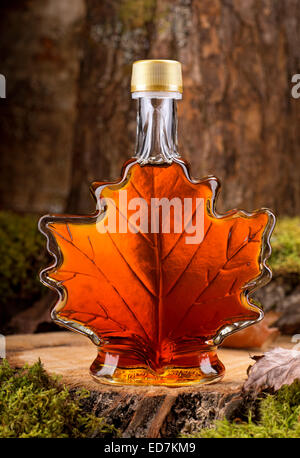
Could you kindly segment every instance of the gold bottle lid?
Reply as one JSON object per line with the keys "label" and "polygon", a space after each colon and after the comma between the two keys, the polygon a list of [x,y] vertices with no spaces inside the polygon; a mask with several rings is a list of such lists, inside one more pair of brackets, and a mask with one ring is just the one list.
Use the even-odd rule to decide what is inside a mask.
{"label": "gold bottle lid", "polygon": [[140,60],[133,63],[131,85],[131,92],[157,91],[176,92],[183,93],[181,65],[180,62],[172,60]]}

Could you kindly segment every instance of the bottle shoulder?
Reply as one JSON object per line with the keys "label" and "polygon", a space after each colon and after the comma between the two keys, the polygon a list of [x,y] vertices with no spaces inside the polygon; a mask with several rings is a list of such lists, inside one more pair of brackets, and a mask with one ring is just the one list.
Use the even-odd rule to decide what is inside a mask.
{"label": "bottle shoulder", "polygon": [[118,179],[110,181],[96,181],[92,183],[90,187],[92,194],[98,197],[105,187],[117,186],[119,190],[131,180],[136,180],[142,182],[144,190],[152,187],[153,192],[155,191],[154,186],[156,183],[159,187],[172,188],[176,182],[177,188],[179,192],[178,186],[179,182],[184,183],[185,187],[190,185],[191,189],[200,184],[209,188],[216,199],[220,187],[220,182],[218,178],[213,175],[208,175],[201,178],[197,178],[192,175],[190,163],[182,158],[173,160],[171,163],[142,164],[136,158],[132,158],[124,162],[122,167],[120,176]]}

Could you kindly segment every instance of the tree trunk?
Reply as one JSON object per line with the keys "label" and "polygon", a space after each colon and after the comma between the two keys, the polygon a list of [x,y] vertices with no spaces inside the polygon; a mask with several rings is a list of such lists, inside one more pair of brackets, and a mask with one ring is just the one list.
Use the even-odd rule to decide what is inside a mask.
{"label": "tree trunk", "polygon": [[[191,163],[194,176],[217,175],[224,184],[218,210],[240,207],[249,210],[267,205],[280,214],[296,214],[300,212],[300,101],[291,97],[291,76],[300,72],[300,0],[118,0],[73,0],[71,9],[69,0],[50,0],[39,2],[3,0],[1,4],[0,29],[1,72],[7,78],[7,99],[0,99],[0,133],[1,137],[0,176],[0,207],[24,211],[60,211],[86,212],[95,208],[87,190],[92,180],[118,178],[122,162],[133,154],[135,139],[135,104],[129,96],[131,67],[133,60],[148,58],[178,59],[183,63],[184,99],[179,104],[179,129],[180,151]],[[82,23],[85,31],[80,34]]]}
{"label": "tree trunk", "polygon": [[179,103],[179,124],[180,152],[191,162],[193,175],[199,177],[209,174],[217,175],[223,183],[219,210],[241,207],[250,210],[266,205],[279,213],[294,214],[300,211],[300,102],[291,96],[291,75],[300,72],[300,0],[256,1],[210,0],[166,0],[159,2],[152,0],[122,0],[106,1],[87,0],[87,17],[80,79],[79,110],[75,133],[72,181],[68,208],[72,211],[85,212],[94,208],[88,194],[88,185],[92,180],[118,177],[122,162],[133,154],[135,133],[135,104],[129,97],[131,65],[135,59],[160,58],[176,59],[182,62],[184,87],[183,101]]}
{"label": "tree trunk", "polygon": [[83,0],[46,0],[40,1],[2,0],[0,19],[0,73],[5,76],[7,87],[6,99],[0,99],[0,207],[29,212],[64,211],[70,184],[71,158],[74,124],[76,118],[77,80],[79,72],[80,30],[85,11]]}

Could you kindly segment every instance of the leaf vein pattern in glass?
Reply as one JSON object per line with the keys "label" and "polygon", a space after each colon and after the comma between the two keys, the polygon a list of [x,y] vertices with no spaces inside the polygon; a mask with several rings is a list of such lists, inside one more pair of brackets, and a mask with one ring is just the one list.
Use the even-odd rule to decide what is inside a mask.
{"label": "leaf vein pattern in glass", "polygon": [[[104,209],[85,219],[76,217],[54,217],[48,222],[46,230],[56,249],[57,264],[46,271],[45,280],[64,289],[55,309],[58,320],[67,321],[69,327],[80,325],[96,334],[111,354],[132,354],[128,358],[122,356],[123,365],[147,367],[155,371],[177,364],[190,365],[189,358],[184,359],[185,349],[192,345],[199,351],[211,350],[207,342],[212,341],[225,326],[257,319],[261,313],[260,309],[252,302],[245,287],[250,282],[254,283],[264,274],[261,256],[265,230],[270,220],[270,214],[264,210],[247,213],[235,210],[219,216],[214,210],[217,191],[217,180],[212,176],[197,182],[190,179],[186,166],[181,162],[166,166],[139,165],[132,160],[127,167],[127,175],[118,183],[97,183],[102,192],[97,194],[97,184],[93,187],[97,196],[107,200]],[[151,199],[200,198],[204,200],[204,237],[201,243],[186,244],[187,226],[195,221],[196,205],[192,211],[192,215],[179,233],[163,233],[160,224],[158,233],[129,231],[125,232],[99,231],[97,225],[106,224],[112,200],[116,208],[117,224],[121,218],[130,229],[137,229],[136,225],[131,223],[129,214],[122,211],[119,200],[121,191],[126,191],[128,200],[136,197],[143,198],[147,204],[146,215],[149,222],[151,217]]]}

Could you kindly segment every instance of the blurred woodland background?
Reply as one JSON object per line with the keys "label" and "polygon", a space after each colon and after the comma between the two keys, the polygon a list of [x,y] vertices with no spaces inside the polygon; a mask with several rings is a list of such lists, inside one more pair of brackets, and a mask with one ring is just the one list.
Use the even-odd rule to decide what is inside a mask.
{"label": "blurred woodland background", "polygon": [[[0,270],[0,291],[2,299],[0,318],[5,332],[34,332],[45,329],[42,324],[48,322],[49,305],[41,292],[36,272],[49,261],[44,250],[45,242],[36,231],[36,215],[51,212],[91,212],[95,207],[89,192],[89,185],[93,180],[118,178],[122,163],[134,152],[136,107],[129,94],[132,62],[139,59],[154,58],[177,59],[183,64],[184,98],[179,104],[179,145],[182,156],[191,162],[193,175],[197,178],[212,173],[221,179],[222,189],[218,210],[222,211],[237,207],[251,211],[258,207],[270,207],[283,221],[283,230],[275,239],[275,279],[267,291],[270,309],[298,308],[292,315],[298,314],[300,332],[300,233],[299,229],[300,201],[300,100],[291,96],[291,76],[300,72],[300,0],[42,0],[0,0],[0,73],[6,77],[7,89],[6,99],[0,99],[0,252],[2,266]],[[281,305],[293,292],[293,299],[285,306]],[[285,217],[293,217],[291,228]]]}

